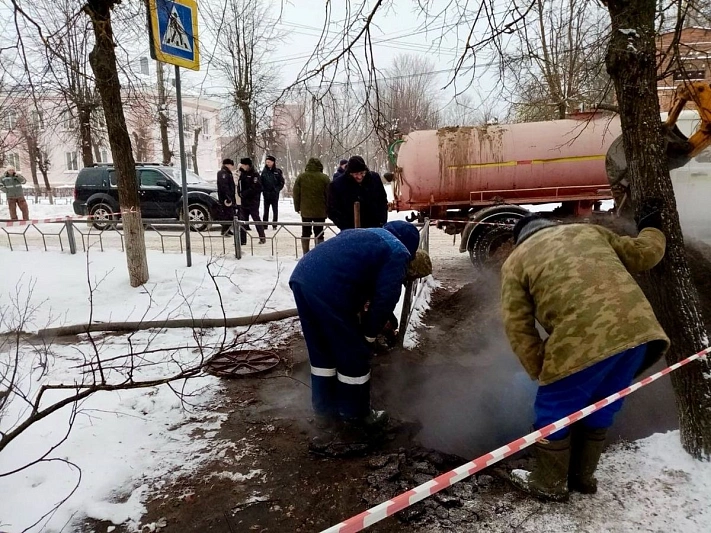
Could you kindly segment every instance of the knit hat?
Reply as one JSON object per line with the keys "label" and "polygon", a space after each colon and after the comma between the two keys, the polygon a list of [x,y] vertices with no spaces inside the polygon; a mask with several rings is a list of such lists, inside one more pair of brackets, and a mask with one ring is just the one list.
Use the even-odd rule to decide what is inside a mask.
{"label": "knit hat", "polygon": [[433,270],[430,256],[424,249],[418,249],[414,258],[409,264],[406,276],[406,280],[413,281],[431,275]]}
{"label": "knit hat", "polygon": [[363,160],[363,159],[358,156],[353,156],[348,160],[346,170],[347,173],[354,173],[367,171],[368,169]]}
{"label": "knit hat", "polygon": [[347,165],[348,161],[347,159],[342,159],[341,161],[340,159],[339,166],[342,166]]}
{"label": "knit hat", "polygon": [[393,221],[384,225],[383,228],[395,236],[407,249],[411,256],[411,259],[414,259],[419,246],[420,238],[419,231],[413,224],[403,221]]}
{"label": "knit hat", "polygon": [[243,158],[240,160],[240,164],[251,166],[252,166],[252,160],[249,158]]}
{"label": "knit hat", "polygon": [[275,157],[271,155],[267,155],[265,159],[267,160],[271,160],[272,162],[276,162],[276,158]]}
{"label": "knit hat", "polygon": [[234,161],[232,159],[228,158],[227,158],[223,160],[222,164],[225,165],[234,165]]}
{"label": "knit hat", "polygon": [[533,214],[532,215],[528,215],[518,220],[513,229],[513,236],[515,245],[519,244],[539,230],[549,227],[557,225],[556,222],[544,218],[539,215]]}

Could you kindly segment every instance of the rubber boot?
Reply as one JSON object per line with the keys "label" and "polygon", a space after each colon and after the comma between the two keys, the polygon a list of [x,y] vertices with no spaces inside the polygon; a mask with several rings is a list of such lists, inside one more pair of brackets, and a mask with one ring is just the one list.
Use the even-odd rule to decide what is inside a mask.
{"label": "rubber boot", "polygon": [[310,240],[308,239],[302,239],[301,241],[303,254],[306,255],[306,253],[308,253],[310,249]]}
{"label": "rubber boot", "polygon": [[512,470],[510,479],[512,483],[521,490],[541,500],[561,502],[567,501],[569,497],[568,486],[568,474],[570,458],[570,433],[565,439],[552,441],[542,440],[534,445],[536,461],[533,471],[519,470]]}
{"label": "rubber boot", "polygon": [[597,481],[594,475],[605,444],[607,433],[607,428],[595,429],[582,426],[575,426],[572,431],[570,468],[568,479],[569,490],[587,494],[595,494],[597,490]]}

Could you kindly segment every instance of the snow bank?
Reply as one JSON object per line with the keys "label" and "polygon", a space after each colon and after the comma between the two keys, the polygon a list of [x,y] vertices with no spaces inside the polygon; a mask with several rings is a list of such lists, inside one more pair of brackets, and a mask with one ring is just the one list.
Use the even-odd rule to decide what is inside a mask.
{"label": "snow bank", "polygon": [[492,521],[487,530],[496,532],[511,531],[512,525],[516,525],[516,531],[522,533],[566,533],[570,531],[584,531],[590,533],[629,533],[639,531],[663,531],[667,533],[706,533],[711,516],[711,463],[695,461],[682,449],[678,430],[649,437],[631,444],[620,444],[613,447],[603,455],[598,471],[599,491],[595,496],[572,495],[568,504],[543,504],[531,499],[519,501],[511,512]]}
{"label": "snow bank", "polygon": [[32,284],[35,302],[46,300],[41,306],[31,324],[24,327],[25,331],[35,331],[51,324],[55,326],[89,322],[91,310],[89,283],[93,288],[93,322],[140,320],[154,320],[168,318],[219,318],[223,316],[220,301],[221,296],[226,315],[234,317],[259,313],[263,306],[265,311],[281,310],[295,307],[287,282],[296,263],[295,259],[245,257],[240,261],[229,257],[209,258],[194,253],[192,267],[187,269],[182,255],[148,251],[150,280],[144,287],[130,288],[124,254],[117,251],[93,252],[73,255],[60,253],[32,251],[19,253],[0,248],[0,262],[4,267],[0,282],[0,297],[5,301],[21,286],[23,296]]}

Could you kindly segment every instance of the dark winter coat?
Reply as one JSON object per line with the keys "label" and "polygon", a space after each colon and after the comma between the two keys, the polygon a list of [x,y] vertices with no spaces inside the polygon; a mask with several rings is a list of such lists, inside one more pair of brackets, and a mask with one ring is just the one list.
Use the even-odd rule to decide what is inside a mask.
{"label": "dark winter coat", "polygon": [[263,191],[263,195],[266,200],[278,200],[280,191],[284,188],[285,182],[283,175],[282,170],[275,166],[271,169],[265,166],[261,173],[261,180]]}
{"label": "dark winter coat", "polygon": [[344,174],[345,170],[346,169],[342,168],[339,166],[333,174],[332,176],[332,180],[334,180]]}
{"label": "dark winter coat", "polygon": [[360,202],[360,210],[361,228],[368,228],[380,227],[387,222],[388,211],[386,191],[378,174],[368,171],[360,185],[349,174],[345,173],[335,179],[329,186],[328,201],[328,216],[341,230],[354,228],[354,205],[356,201]]}
{"label": "dark winter coat", "polygon": [[240,170],[238,188],[238,192],[241,199],[242,206],[247,209],[251,208],[258,207],[260,203],[260,198],[262,191],[262,187],[260,174],[252,168],[249,170]]}
{"label": "dark winter coat", "polygon": [[234,206],[236,203],[236,191],[234,177],[232,171],[224,165],[217,174],[217,181],[218,199],[221,206],[224,206],[226,201],[230,203]]}
{"label": "dark winter coat", "polygon": [[294,182],[293,193],[294,207],[296,211],[300,213],[303,218],[321,218],[325,219],[327,216],[327,200],[330,181],[327,175],[323,173],[323,166],[319,159],[315,158],[310,158],[303,173],[299,174]]}
{"label": "dark winter coat", "polygon": [[361,312],[369,300],[369,307],[362,324],[364,336],[374,338],[381,332],[399,300],[403,283],[411,256],[407,248],[388,230],[377,228],[345,231],[317,246],[299,261],[290,279],[290,284],[297,283],[304,289],[312,292],[335,314],[347,320]]}

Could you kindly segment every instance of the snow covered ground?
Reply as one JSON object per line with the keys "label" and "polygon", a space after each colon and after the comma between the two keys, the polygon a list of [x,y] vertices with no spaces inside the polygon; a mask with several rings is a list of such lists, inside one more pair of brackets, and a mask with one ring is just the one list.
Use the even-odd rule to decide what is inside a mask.
{"label": "snow covered ground", "polygon": [[695,461],[681,448],[678,430],[664,434],[657,434],[634,443],[617,445],[603,454],[597,474],[600,489],[596,495],[588,496],[573,494],[568,504],[542,504],[532,499],[520,500],[514,492],[510,496],[517,499],[513,511],[511,502],[502,500],[501,504],[506,510],[505,520],[488,522],[486,530],[491,532],[544,533],[631,533],[635,532],[698,533],[708,532],[711,515],[711,462]]}

